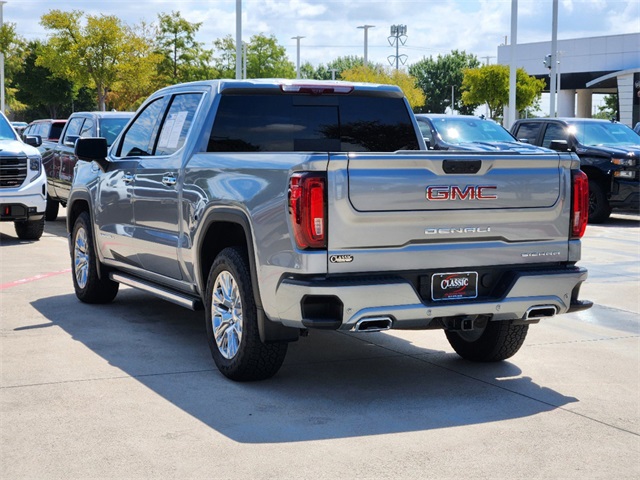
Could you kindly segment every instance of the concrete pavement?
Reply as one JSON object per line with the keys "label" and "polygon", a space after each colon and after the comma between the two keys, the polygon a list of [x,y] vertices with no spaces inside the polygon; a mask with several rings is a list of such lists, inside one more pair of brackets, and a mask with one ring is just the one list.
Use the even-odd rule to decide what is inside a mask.
{"label": "concrete pavement", "polygon": [[295,479],[552,478],[636,478],[640,477],[640,216],[617,216],[606,226],[589,226],[583,246],[583,263],[591,272],[581,296],[597,302],[590,311],[551,318],[531,327],[525,344],[515,357],[499,364],[472,364],[456,357],[441,331],[396,331],[368,334],[315,332],[291,345],[285,364],[276,377],[264,382],[241,384],[226,380],[215,368],[206,345],[202,312],[192,312],[124,287],[112,305],[93,306],[80,303],[73,294],[63,214],[59,221],[48,223],[40,242],[19,242],[11,224],[0,224],[0,479],[176,478],[219,479]]}

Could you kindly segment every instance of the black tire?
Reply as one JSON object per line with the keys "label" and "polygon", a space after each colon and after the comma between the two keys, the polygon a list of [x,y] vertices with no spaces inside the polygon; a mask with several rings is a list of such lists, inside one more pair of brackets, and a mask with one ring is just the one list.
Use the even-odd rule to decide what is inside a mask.
{"label": "black tire", "polygon": [[76,295],[82,302],[93,304],[109,303],[115,298],[118,292],[119,284],[104,276],[101,279],[98,275],[97,260],[89,214],[85,211],[81,213],[75,221],[72,235],[71,256],[73,282]]}
{"label": "black tire", "polygon": [[43,217],[39,220],[15,221],[14,224],[15,230],[18,237],[23,240],[39,240],[42,235],[44,230],[45,218]]}
{"label": "black tire", "polygon": [[445,334],[450,344],[459,356],[470,361],[483,362],[495,362],[504,360],[514,355],[524,343],[528,329],[528,325],[514,325],[506,321],[487,321],[485,327],[476,330],[468,331],[446,330]]}
{"label": "black tire", "polygon": [[60,203],[47,195],[46,208],[45,217],[46,221],[53,221],[57,220]]}
{"label": "black tire", "polygon": [[[257,312],[246,255],[240,248],[230,247],[222,250],[216,258],[210,270],[207,283],[206,302],[206,326],[208,342],[214,362],[222,374],[235,381],[247,381],[264,380],[275,375],[283,363],[287,350],[288,344],[284,342],[264,344],[260,340],[257,321]],[[214,299],[218,308],[214,308]]]}
{"label": "black tire", "polygon": [[607,196],[602,184],[595,180],[589,179],[589,215],[588,222],[591,223],[596,224],[605,222],[610,216],[611,210]]}

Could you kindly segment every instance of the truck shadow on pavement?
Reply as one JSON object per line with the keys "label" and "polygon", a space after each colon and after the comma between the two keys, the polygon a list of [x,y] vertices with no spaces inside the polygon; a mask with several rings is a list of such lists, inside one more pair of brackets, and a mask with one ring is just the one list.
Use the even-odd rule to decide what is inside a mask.
{"label": "truck shadow on pavement", "polygon": [[[476,364],[464,361],[452,353],[424,348],[385,333],[359,334],[318,331],[290,345],[288,356],[280,372],[272,379],[254,383],[235,383],[222,376],[214,365],[207,345],[202,312],[192,312],[130,289],[122,289],[113,304],[98,306],[82,304],[72,294],[39,299],[31,304],[52,323],[20,327],[15,332],[57,326],[104,360],[140,383],[171,403],[232,440],[244,443],[266,443],[293,442],[399,433],[480,424],[530,416],[557,409],[577,400],[535,383],[531,378],[521,376],[521,371],[514,363]],[[62,380],[102,380],[106,373],[94,371],[85,362],[81,367],[83,378]],[[436,338],[441,332],[429,332]]]}

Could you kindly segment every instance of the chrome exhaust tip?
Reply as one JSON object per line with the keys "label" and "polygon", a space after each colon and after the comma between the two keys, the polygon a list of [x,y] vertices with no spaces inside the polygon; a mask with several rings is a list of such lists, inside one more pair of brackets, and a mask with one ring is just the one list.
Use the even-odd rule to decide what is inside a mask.
{"label": "chrome exhaust tip", "polygon": [[371,317],[369,318],[364,318],[358,321],[355,326],[354,330],[360,332],[376,332],[390,329],[392,325],[392,319],[389,317]]}
{"label": "chrome exhaust tip", "polygon": [[529,308],[525,314],[524,320],[540,318],[551,317],[555,316],[557,312],[557,308],[553,305],[539,305],[541,306],[536,306]]}

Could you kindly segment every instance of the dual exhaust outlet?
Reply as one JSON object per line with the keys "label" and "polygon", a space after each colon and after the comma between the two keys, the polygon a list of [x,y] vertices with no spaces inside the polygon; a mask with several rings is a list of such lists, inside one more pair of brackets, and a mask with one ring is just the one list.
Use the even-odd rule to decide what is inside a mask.
{"label": "dual exhaust outlet", "polygon": [[[358,332],[377,332],[391,329],[393,322],[390,316],[380,316],[378,317],[371,317],[362,319],[357,322],[354,330]],[[557,314],[557,308],[553,305],[538,305],[530,308],[526,311],[523,320],[531,320],[552,317]],[[460,329],[465,330],[473,329],[473,321],[462,322]]]}

